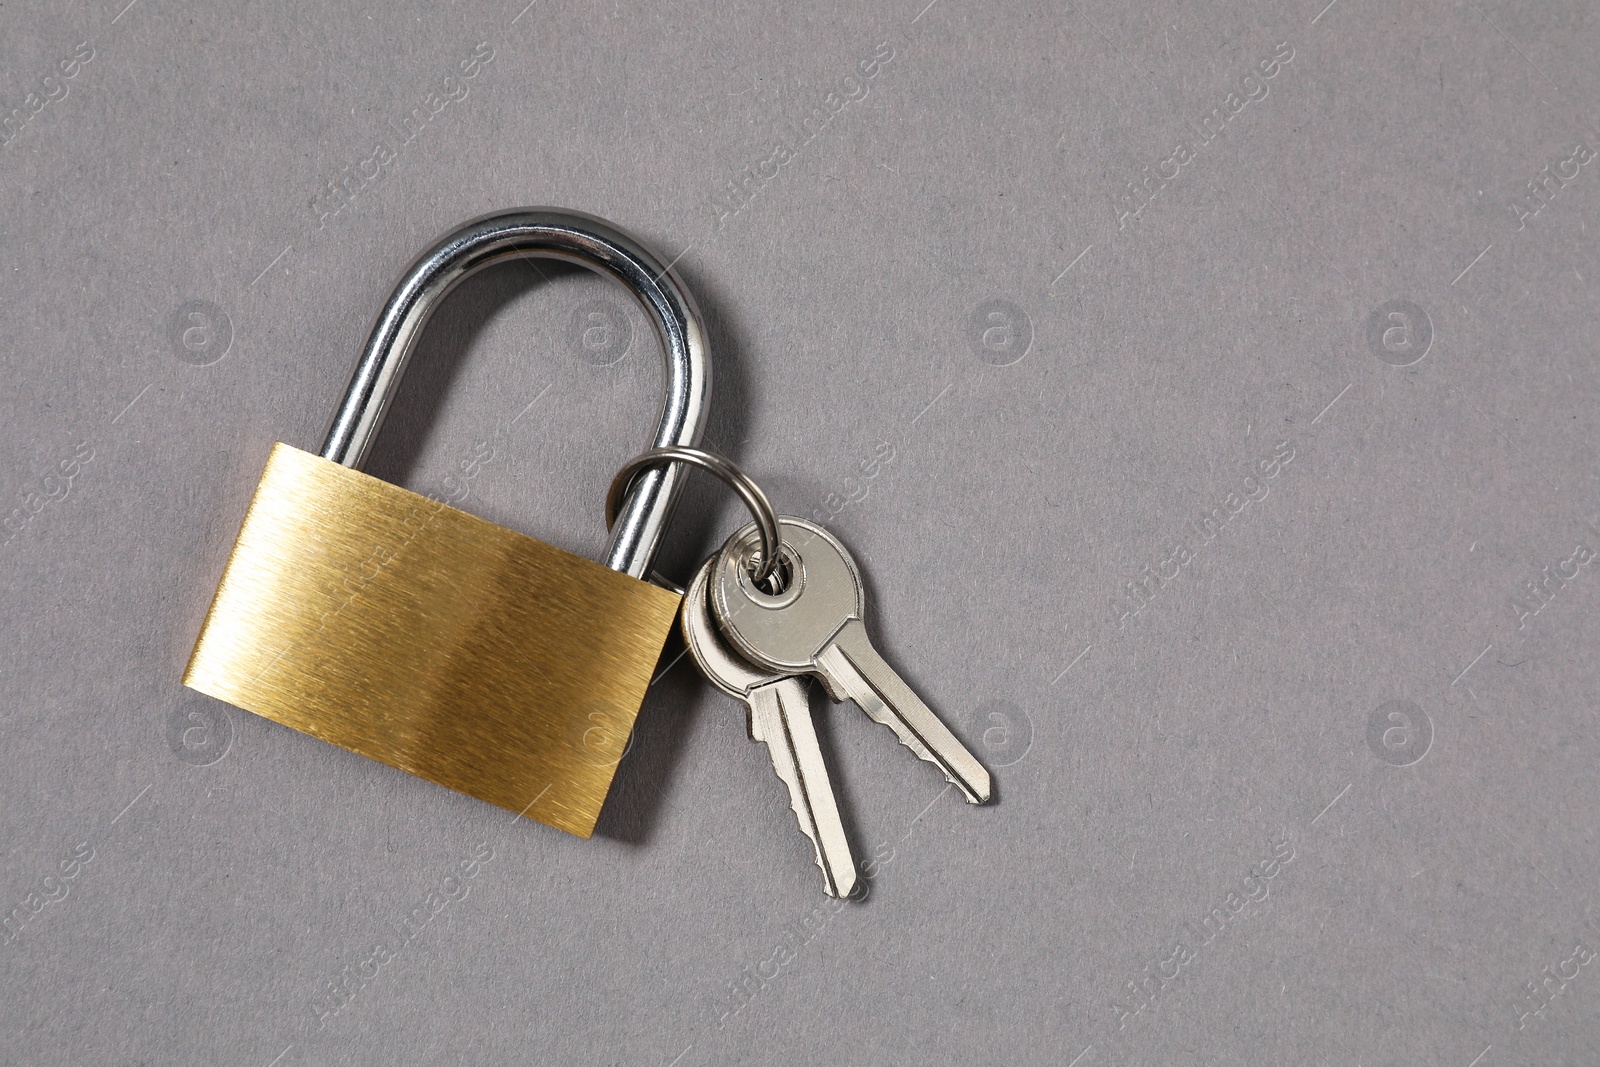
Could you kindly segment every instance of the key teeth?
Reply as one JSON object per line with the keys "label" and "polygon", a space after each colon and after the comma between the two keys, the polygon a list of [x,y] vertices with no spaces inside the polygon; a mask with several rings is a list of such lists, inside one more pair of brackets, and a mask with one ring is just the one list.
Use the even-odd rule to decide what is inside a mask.
{"label": "key teeth", "polygon": [[813,846],[814,860],[822,875],[825,895],[835,898],[848,897],[855,892],[858,881],[858,874],[853,865],[844,874],[845,885],[837,884],[825,859],[818,830],[813,826],[808,826],[800,806],[794,799],[799,793],[799,784],[797,779],[793,781],[774,766],[774,773],[788,788],[791,799],[791,810],[801,831]]}
{"label": "key teeth", "polygon": [[973,785],[979,787],[977,791],[969,793],[966,789],[961,789],[968,803],[979,805],[987,804],[991,801],[993,794],[993,786],[992,777],[985,768],[982,774],[981,781],[975,781]]}
{"label": "key teeth", "polygon": [[913,753],[917,758],[938,768],[950,785],[954,786],[968,803],[978,805],[988,803],[992,796],[992,776],[982,768],[981,791],[972,790],[908,728],[903,720],[880,706],[857,703],[873,721],[889,728],[903,746]]}
{"label": "key teeth", "polygon": [[857,874],[853,867],[847,873],[848,885],[842,887],[836,883],[828,865],[825,860],[820,840],[813,830],[807,828],[798,808],[793,803],[790,808],[794,813],[801,830],[813,845],[814,861],[822,875],[825,895],[836,898],[849,896],[855,889]]}
{"label": "key teeth", "polygon": [[981,785],[981,791],[973,790],[957,776],[936,763],[940,768],[950,785],[954,786],[962,795],[965,802],[975,805],[984,805],[991,799],[992,789],[987,773]]}
{"label": "key teeth", "polygon": [[822,850],[822,846],[816,827],[809,824],[797,799],[802,794],[801,785],[797,775],[785,773],[775,765],[773,769],[776,777],[786,786],[790,799],[790,808],[799,828],[813,846],[815,861],[823,873],[825,891],[831,896],[836,896]]}

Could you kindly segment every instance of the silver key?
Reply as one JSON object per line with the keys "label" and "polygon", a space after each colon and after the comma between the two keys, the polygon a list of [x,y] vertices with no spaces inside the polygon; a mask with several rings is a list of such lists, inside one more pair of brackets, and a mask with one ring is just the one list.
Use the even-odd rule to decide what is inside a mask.
{"label": "silver key", "polygon": [[716,556],[704,562],[685,591],[681,621],[686,644],[703,673],[720,690],[747,703],[750,736],[767,746],[777,776],[787,785],[797,822],[812,844],[828,896],[849,896],[856,888],[857,872],[819,745],[803,680],[791,674],[778,674],[752,666],[727,646],[713,621],[708,599],[708,584]]}
{"label": "silver key", "polygon": [[845,548],[823,528],[806,520],[780,516],[783,557],[778,571],[787,573],[786,585],[775,595],[754,585],[747,564],[757,543],[754,524],[735,534],[718,554],[710,586],[712,609],[731,645],[753,663],[777,672],[816,674],[835,701],[851,699],[873,720],[892,728],[902,743],[920,758],[935,764],[972,804],[989,801],[992,788],[990,774],[874,649],[863,623],[864,589],[857,567]]}

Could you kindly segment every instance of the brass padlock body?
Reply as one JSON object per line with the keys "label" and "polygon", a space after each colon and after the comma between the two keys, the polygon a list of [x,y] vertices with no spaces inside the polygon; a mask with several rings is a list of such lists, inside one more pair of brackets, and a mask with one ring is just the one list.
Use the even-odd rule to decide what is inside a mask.
{"label": "brass padlock body", "polygon": [[274,446],[183,678],[184,684],[284,725],[574,834],[591,835],[681,599],[671,592],[347,467],[280,443]]}
{"label": "brass padlock body", "polygon": [[653,446],[696,445],[709,410],[711,368],[700,312],[668,262],[610,223],[578,212],[532,207],[482,216],[449,233],[410,266],[379,314],[318,457],[281,444],[274,447],[184,675],[186,685],[321,739],[586,838],[593,829],[678,607],[680,597],[645,582],[682,484],[682,469],[655,468],[639,474],[618,513],[602,566],[359,472],[429,315],[456,285],[482,269],[514,260],[552,258],[585,266],[620,283],[653,322],[662,343],[665,395]]}

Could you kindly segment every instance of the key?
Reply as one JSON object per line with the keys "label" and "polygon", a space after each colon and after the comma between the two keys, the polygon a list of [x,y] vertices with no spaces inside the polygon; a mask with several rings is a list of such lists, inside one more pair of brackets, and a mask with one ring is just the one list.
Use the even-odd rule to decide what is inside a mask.
{"label": "key", "polygon": [[863,622],[864,586],[852,557],[832,535],[813,522],[781,516],[782,557],[775,573],[783,584],[775,594],[753,584],[747,562],[756,550],[757,540],[753,524],[732,536],[717,556],[711,583],[711,609],[731,645],[754,664],[780,673],[808,673],[818,677],[834,700],[852,699],[871,719],[891,728],[905,746],[922,759],[935,764],[972,804],[988,802],[992,789],[990,774],[874,649]]}
{"label": "key", "polygon": [[747,703],[750,737],[766,744],[775,772],[788,788],[792,808],[802,831],[811,841],[828,896],[849,896],[856,888],[857,872],[819,745],[803,680],[791,674],[778,674],[752,666],[730,649],[713,622],[708,599],[708,582],[716,559],[712,557],[702,565],[685,592],[681,618],[686,645],[705,676],[720,690]]}

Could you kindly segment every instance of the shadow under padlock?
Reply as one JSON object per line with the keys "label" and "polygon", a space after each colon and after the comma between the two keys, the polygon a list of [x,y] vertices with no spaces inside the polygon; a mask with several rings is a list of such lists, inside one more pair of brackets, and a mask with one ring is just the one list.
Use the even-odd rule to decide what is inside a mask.
{"label": "shadow under padlock", "polygon": [[677,611],[679,596],[646,581],[686,472],[674,465],[640,473],[620,510],[603,566],[360,472],[428,316],[460,280],[495,264],[532,256],[576,263],[617,280],[638,300],[664,342],[666,401],[653,441],[657,447],[698,443],[709,406],[710,368],[699,310],[665,263],[631,237],[602,220],[571,212],[535,209],[479,218],[445,239],[412,265],[379,317],[319,457],[281,443],[274,446],[186,670],[184,683],[257,714],[584,838],[591,835]]}

